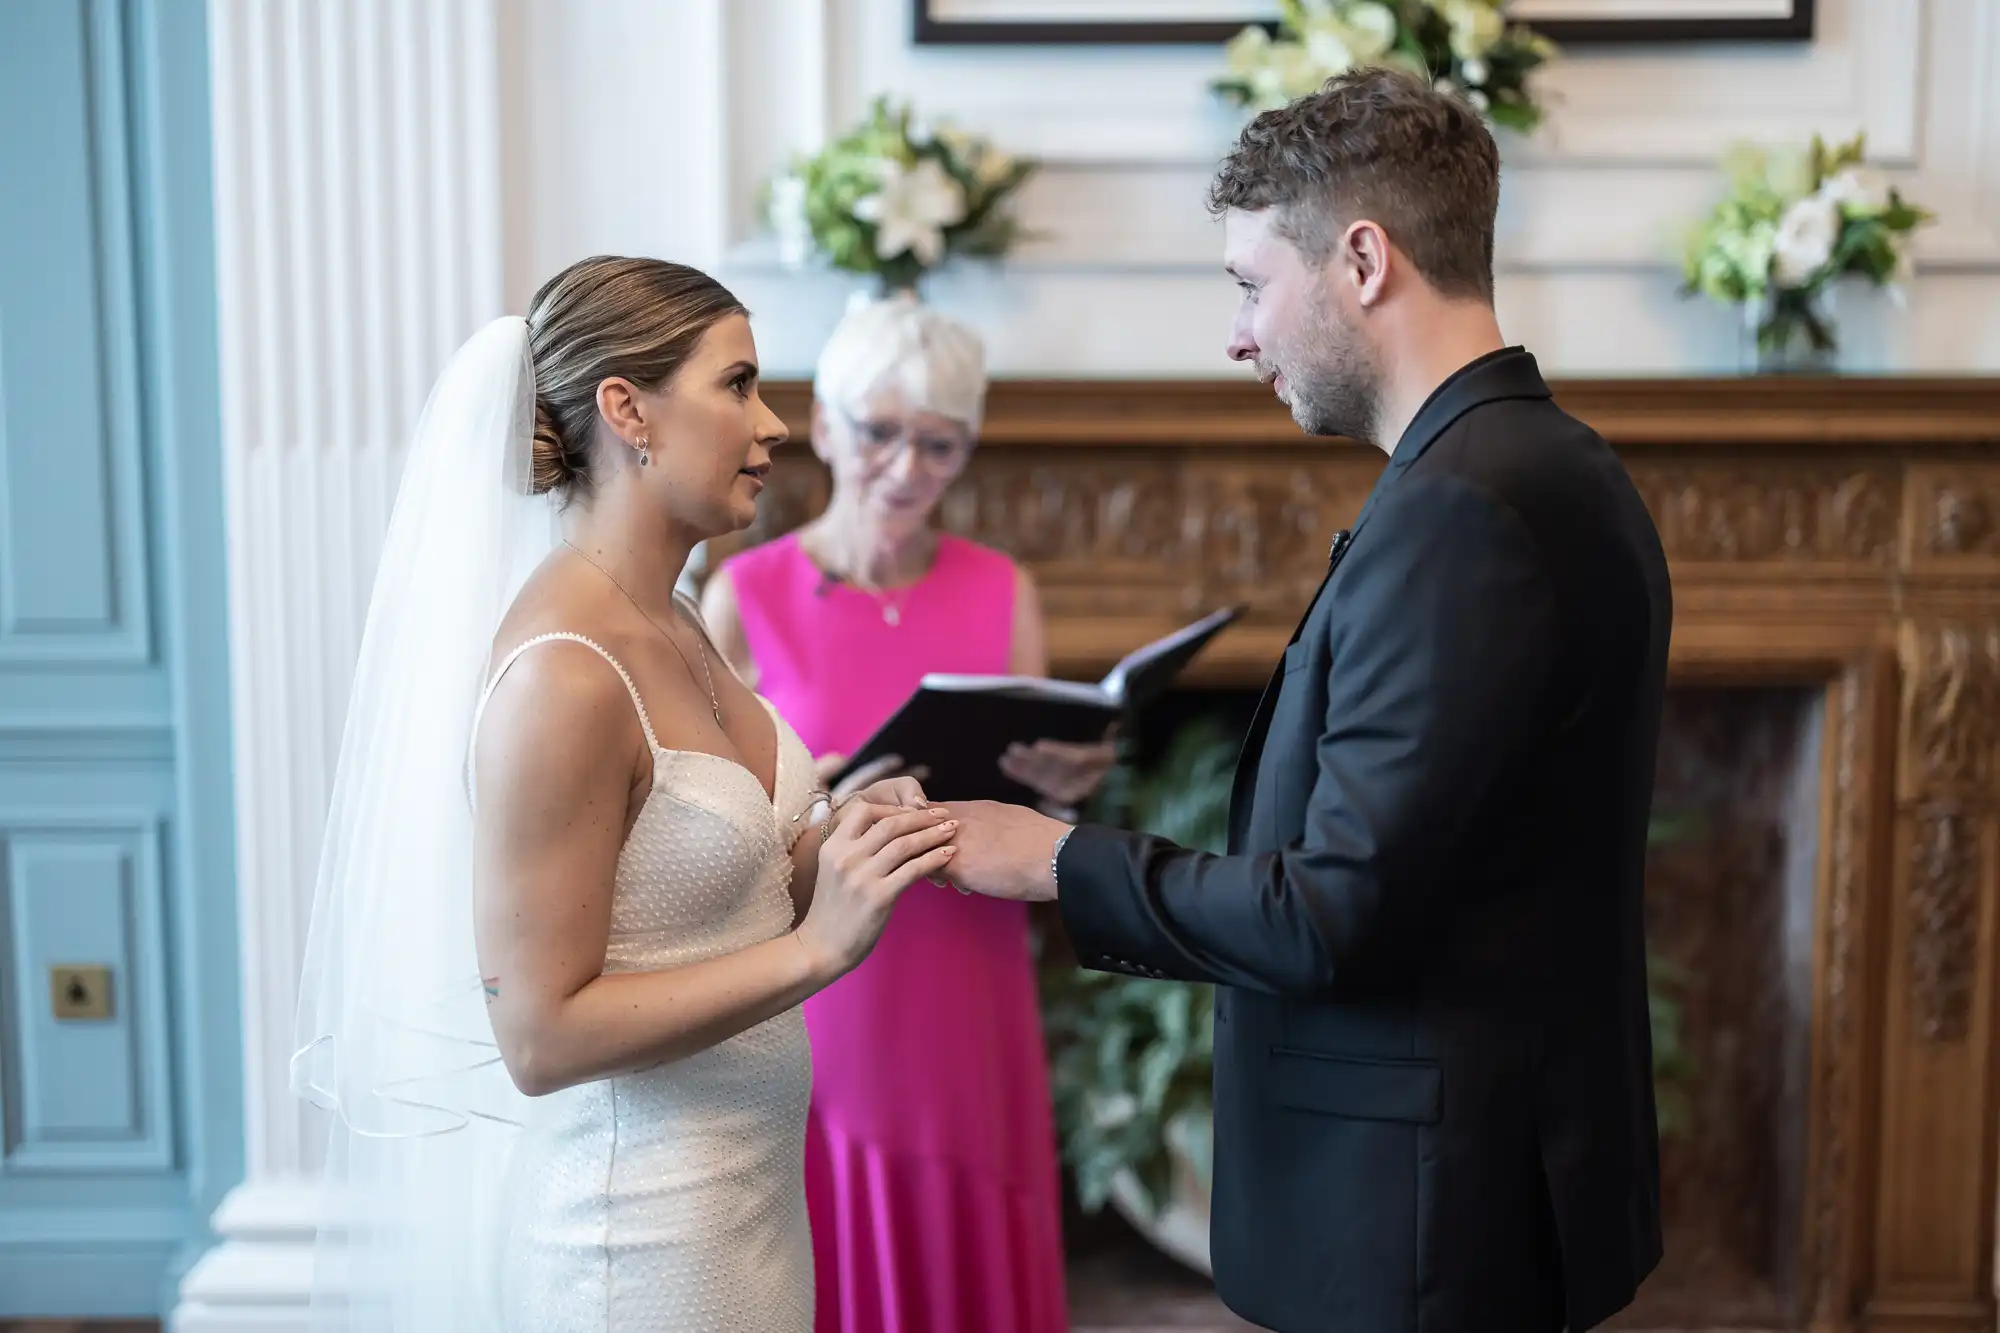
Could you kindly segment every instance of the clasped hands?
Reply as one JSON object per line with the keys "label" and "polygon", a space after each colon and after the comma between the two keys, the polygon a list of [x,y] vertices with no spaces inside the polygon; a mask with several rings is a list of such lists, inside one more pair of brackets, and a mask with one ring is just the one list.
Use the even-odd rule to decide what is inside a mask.
{"label": "clasped hands", "polygon": [[[863,767],[833,793],[838,803],[854,796],[875,805],[937,808],[958,824],[949,868],[933,878],[968,892],[1017,901],[1045,901],[1054,898],[1056,890],[1053,861],[1057,841],[1070,825],[1027,807],[988,801],[930,803],[914,773],[883,778],[901,766],[891,757]],[[1023,771],[1035,771],[1038,776],[1095,762],[1099,750],[1109,751],[1110,745],[1071,746],[1044,740],[1032,746],[1017,746]],[[1086,796],[1101,775],[1101,768],[1080,790],[1066,785],[1058,794],[1037,783],[1028,783],[1052,799]],[[822,775],[836,771],[843,759],[829,755],[819,762]],[[1081,758],[1063,751],[1088,751]],[[1020,773],[1008,773],[1017,780],[1024,780]]]}

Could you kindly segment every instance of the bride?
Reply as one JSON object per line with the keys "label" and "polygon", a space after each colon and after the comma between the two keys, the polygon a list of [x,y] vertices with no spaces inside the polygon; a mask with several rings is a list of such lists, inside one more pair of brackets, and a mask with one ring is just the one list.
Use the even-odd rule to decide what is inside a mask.
{"label": "bride", "polygon": [[801,1156],[811,1070],[799,1003],[861,962],[907,884],[945,869],[954,829],[907,778],[875,785],[835,811],[796,735],[727,667],[675,583],[695,543],[748,526],[785,427],[763,403],[746,310],[706,274],[660,261],[598,257],[567,268],[537,292],[527,319],[499,319],[467,341],[435,386],[408,457],[369,612],[335,786],[303,978],[294,1088],[334,1114],[314,1306],[318,1326],[399,1333],[469,1330],[810,1330],[814,1311]]}

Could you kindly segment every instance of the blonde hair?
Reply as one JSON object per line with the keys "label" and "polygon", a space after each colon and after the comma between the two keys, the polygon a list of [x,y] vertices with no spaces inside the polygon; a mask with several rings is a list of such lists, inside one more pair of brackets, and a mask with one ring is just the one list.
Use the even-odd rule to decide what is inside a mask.
{"label": "blonde hair", "polygon": [[533,447],[533,491],[590,489],[590,446],[598,416],[597,387],[605,379],[620,376],[647,390],[664,386],[691,356],[708,330],[727,316],[748,313],[736,297],[712,277],[696,269],[662,260],[600,256],[576,262],[550,279],[536,292],[527,314],[536,384],[536,420]]}
{"label": "blonde hair", "polygon": [[815,398],[838,410],[853,412],[869,394],[884,389],[900,389],[910,410],[931,412],[963,423],[976,435],[980,426],[987,383],[985,349],[980,336],[969,327],[919,302],[907,293],[851,309],[834,330],[818,358],[814,379]]}

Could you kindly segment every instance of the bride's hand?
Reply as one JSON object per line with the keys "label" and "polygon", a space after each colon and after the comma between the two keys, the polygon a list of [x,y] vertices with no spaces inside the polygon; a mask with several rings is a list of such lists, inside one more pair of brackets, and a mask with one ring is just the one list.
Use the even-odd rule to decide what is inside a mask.
{"label": "bride's hand", "polygon": [[849,801],[835,817],[835,825],[820,852],[812,904],[795,931],[819,973],[830,981],[857,966],[877,942],[898,896],[915,880],[940,874],[957,849],[949,843],[958,826],[933,807],[910,809],[858,800]]}
{"label": "bride's hand", "polygon": [[[892,778],[907,778],[919,783],[930,774],[921,766],[905,770],[900,756],[886,755],[863,765],[830,791],[835,803],[843,803],[855,795],[870,800],[866,793],[877,784]],[[818,782],[824,786],[847,763],[847,755],[831,753],[815,759],[815,770]],[[907,804],[911,802],[890,800],[877,803],[892,804]],[[925,799],[919,794],[916,802]]]}

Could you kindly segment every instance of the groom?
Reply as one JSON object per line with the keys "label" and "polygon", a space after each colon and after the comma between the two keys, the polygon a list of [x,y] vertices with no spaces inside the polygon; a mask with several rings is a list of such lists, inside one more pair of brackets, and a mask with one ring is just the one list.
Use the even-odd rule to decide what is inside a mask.
{"label": "groom", "polygon": [[1499,185],[1496,146],[1472,108],[1424,83],[1378,69],[1350,74],[1248,125],[1214,181],[1209,203],[1226,221],[1225,267],[1243,293],[1228,354],[1253,364],[1307,433],[1374,442],[1390,460],[1350,532],[1334,536],[1325,579],[1263,695],[1238,764],[1227,856],[1195,853],[1150,836],[1062,823],[1014,806],[965,803],[952,880],[987,895],[1057,901],[1080,960],[1097,970],[1216,983],[1213,1258],[1220,1296],[1245,1317],[1286,1333],[1548,1333],[1589,1328],[1625,1305],[1662,1255],[1642,917],[1643,861],[1671,620],[1669,576],[1654,525],[1621,464],[1599,436],[1556,406],[1531,354],[1504,344],[1493,312],[1493,232]]}

